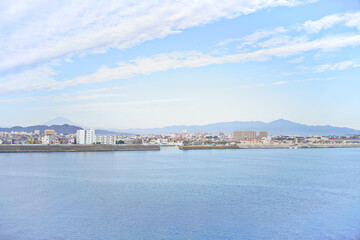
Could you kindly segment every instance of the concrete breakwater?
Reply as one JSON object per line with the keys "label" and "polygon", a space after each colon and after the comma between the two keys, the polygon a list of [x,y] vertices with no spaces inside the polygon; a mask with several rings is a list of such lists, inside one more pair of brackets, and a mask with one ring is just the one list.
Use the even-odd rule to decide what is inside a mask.
{"label": "concrete breakwater", "polygon": [[301,145],[279,144],[243,144],[245,145],[219,146],[197,145],[178,146],[180,150],[195,150],[216,149],[280,149],[299,148],[343,148],[360,147],[360,144],[309,144]]}
{"label": "concrete breakwater", "polygon": [[239,149],[239,147],[237,146],[230,146],[226,145],[224,146],[220,145],[216,146],[204,145],[186,145],[184,146],[179,146],[179,149],[182,150],[194,150],[211,149]]}
{"label": "concrete breakwater", "polygon": [[68,144],[52,145],[30,144],[26,144],[12,145],[2,144],[0,147],[0,153],[5,152],[86,152],[109,151],[149,151],[160,150],[160,145],[152,145],[130,144],[108,145],[100,145],[96,144],[88,145],[72,145]]}

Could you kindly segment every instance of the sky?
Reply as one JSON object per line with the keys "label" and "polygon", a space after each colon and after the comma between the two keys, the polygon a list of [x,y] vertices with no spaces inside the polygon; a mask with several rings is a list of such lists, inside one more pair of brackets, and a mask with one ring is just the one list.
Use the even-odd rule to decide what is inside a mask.
{"label": "sky", "polygon": [[15,1],[1,0],[0,8],[0,126],[25,126],[41,124],[60,116],[85,126],[120,129],[161,127],[171,125],[199,125],[218,122],[237,121],[261,121],[268,122],[278,119],[285,119],[306,124],[343,126],[360,129],[360,0],[226,0],[222,1],[210,0],[185,1],[161,0],[68,1],[22,0]]}

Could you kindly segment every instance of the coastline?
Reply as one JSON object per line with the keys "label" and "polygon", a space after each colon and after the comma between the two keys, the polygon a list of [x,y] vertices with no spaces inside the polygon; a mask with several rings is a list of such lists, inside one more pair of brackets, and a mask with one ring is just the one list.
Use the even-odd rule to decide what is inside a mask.
{"label": "coastline", "polygon": [[130,144],[108,145],[101,145],[97,144],[87,145],[66,144],[52,145],[30,144],[7,145],[3,144],[0,147],[0,153],[21,152],[87,152],[110,151],[160,151],[160,145],[148,145]]}
{"label": "coastline", "polygon": [[[91,144],[93,145],[59,144],[46,145],[36,144],[16,144],[10,145],[4,144],[0,144],[0,153],[28,152],[92,152],[115,151],[160,151],[162,147],[177,147],[177,146],[155,145],[127,144],[114,145],[110,145]],[[353,148],[360,147],[360,144],[309,144],[303,145],[281,144],[245,144],[243,145],[224,145],[226,146],[220,145],[215,146],[205,145],[196,145],[178,146],[179,150],[204,150],[227,149],[286,149],[309,148]]]}
{"label": "coastline", "polygon": [[197,145],[179,146],[180,151],[181,150],[202,150],[221,149],[276,149],[309,148],[349,148],[360,147],[360,144],[313,144],[301,145],[279,144],[247,144],[245,145],[221,146],[215,146]]}

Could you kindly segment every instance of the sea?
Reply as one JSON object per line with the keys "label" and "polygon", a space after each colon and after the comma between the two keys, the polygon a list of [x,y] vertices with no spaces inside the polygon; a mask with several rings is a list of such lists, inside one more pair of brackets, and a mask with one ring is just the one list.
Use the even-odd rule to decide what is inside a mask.
{"label": "sea", "polygon": [[314,149],[239,149],[217,150],[193,150],[185,151],[167,147],[160,151],[114,152],[0,153],[0,240],[93,240],[132,239],[150,240],[165,239],[198,240],[227,239],[246,240],[271,239],[299,239],[310,240],[333,239],[360,240],[360,148]]}

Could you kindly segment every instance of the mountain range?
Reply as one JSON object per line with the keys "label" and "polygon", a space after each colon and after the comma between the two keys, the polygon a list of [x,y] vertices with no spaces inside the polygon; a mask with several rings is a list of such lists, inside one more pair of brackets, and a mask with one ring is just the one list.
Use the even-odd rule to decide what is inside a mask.
{"label": "mountain range", "polygon": [[[279,119],[268,123],[257,121],[243,121],[223,122],[204,125],[193,125],[187,126],[185,125],[169,126],[161,128],[148,128],[144,129],[140,128],[122,129],[96,129],[96,134],[103,134],[107,135],[112,134],[118,134],[127,135],[144,133],[145,134],[154,134],[179,133],[186,129],[188,133],[193,133],[201,130],[205,133],[215,133],[222,132],[228,134],[236,130],[243,130],[268,131],[270,135],[299,135],[303,136],[314,135],[322,136],[331,135],[353,135],[360,134],[360,131],[355,129],[343,127],[336,127],[328,125],[324,126],[315,126],[302,124],[283,119]],[[32,132],[35,130],[39,130],[43,133],[44,129],[54,129],[57,133],[70,134],[74,134],[77,130],[86,128],[78,125],[65,118],[59,117],[46,123],[57,123],[50,125],[40,125],[25,127],[16,126],[9,128],[0,128],[0,132],[22,131],[27,132]]]}
{"label": "mountain range", "polygon": [[181,126],[169,126],[162,128],[136,129],[131,129],[121,130],[122,132],[141,133],[149,134],[150,133],[156,134],[165,133],[177,133],[181,132],[186,129],[189,133],[193,133],[200,130],[207,133],[215,133],[222,132],[228,134],[236,130],[247,130],[264,131],[268,131],[270,135],[299,135],[303,136],[314,135],[324,136],[329,135],[349,135],[360,134],[359,130],[343,127],[336,127],[328,125],[324,126],[314,126],[297,123],[282,119],[281,119],[267,123],[259,121],[241,121],[225,122],[203,125]]}
{"label": "mountain range", "polygon": [[80,126],[80,125],[73,122],[66,118],[62,117],[58,117],[56,118],[51,120],[47,122],[42,124],[43,125],[51,126],[52,125],[64,125],[64,124],[76,126]]}
{"label": "mountain range", "polygon": [[76,133],[77,130],[82,129],[81,127],[65,124],[61,125],[53,125],[49,126],[45,125],[40,125],[30,126],[26,127],[16,126],[9,128],[0,128],[0,132],[10,132],[14,131],[19,132],[33,132],[36,130],[40,130],[41,133],[44,133],[44,130],[49,129],[54,130],[58,133],[67,134],[72,134]]}

